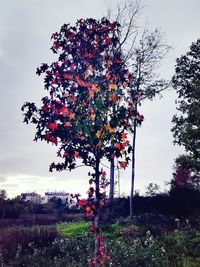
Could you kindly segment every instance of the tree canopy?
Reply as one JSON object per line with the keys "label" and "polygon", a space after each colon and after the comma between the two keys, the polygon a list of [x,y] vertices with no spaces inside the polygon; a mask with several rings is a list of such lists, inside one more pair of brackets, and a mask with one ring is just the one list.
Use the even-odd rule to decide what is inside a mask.
{"label": "tree canopy", "polygon": [[45,63],[40,66],[37,70],[38,75],[45,74],[44,87],[50,94],[42,98],[42,105],[39,109],[34,103],[25,103],[22,110],[27,108],[24,119],[26,123],[31,122],[36,124],[35,142],[39,139],[55,144],[58,148],[57,156],[64,159],[61,163],[52,163],[50,167],[50,172],[54,169],[60,171],[69,168],[70,170],[76,167],[76,159],[81,158],[86,166],[94,166],[96,155],[100,158],[105,157],[109,159],[113,153],[111,147],[111,141],[114,142],[114,152],[116,157],[125,157],[120,162],[121,167],[125,168],[129,160],[127,156],[126,152],[130,147],[125,131],[131,128],[131,118],[136,115],[134,105],[128,105],[128,100],[127,89],[130,88],[133,78],[123,61],[123,57],[118,36],[120,31],[120,24],[117,22],[111,22],[104,18],[99,21],[92,19],[82,19],[77,21],[76,26],[71,26],[65,23],[61,28],[60,32],[57,32],[52,35],[53,42],[52,51],[58,55],[58,60],[49,65]]}

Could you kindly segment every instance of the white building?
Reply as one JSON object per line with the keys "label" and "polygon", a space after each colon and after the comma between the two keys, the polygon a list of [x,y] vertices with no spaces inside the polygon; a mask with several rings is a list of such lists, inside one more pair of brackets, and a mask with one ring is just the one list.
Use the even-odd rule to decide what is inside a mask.
{"label": "white building", "polygon": [[77,204],[75,200],[75,199],[72,198],[71,194],[63,192],[58,192],[54,191],[56,192],[45,192],[45,193],[44,197],[41,197],[41,195],[34,192],[21,193],[21,199],[24,201],[28,202],[28,201],[33,203],[36,204],[44,204],[48,203],[52,198],[58,199],[61,199],[61,202],[66,205],[69,209],[77,209]]}
{"label": "white building", "polygon": [[34,192],[28,192],[26,193],[21,193],[21,198],[22,200],[31,202],[37,204],[41,204],[41,195]]}
{"label": "white building", "polygon": [[48,201],[53,198],[57,199],[61,199],[62,203],[65,204],[66,202],[69,203],[72,201],[73,201],[73,200],[70,194],[69,193],[61,192],[45,192],[44,203],[50,202]]}

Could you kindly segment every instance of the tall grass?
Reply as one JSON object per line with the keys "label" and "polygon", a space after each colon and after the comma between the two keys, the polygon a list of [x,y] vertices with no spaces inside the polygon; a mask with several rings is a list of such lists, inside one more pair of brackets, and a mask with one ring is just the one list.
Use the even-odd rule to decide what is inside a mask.
{"label": "tall grass", "polygon": [[34,244],[34,247],[39,248],[40,248],[51,245],[52,243],[59,235],[55,226],[35,226],[31,227],[17,226],[13,226],[15,227],[10,227],[2,229],[0,229],[0,250],[1,258],[2,256],[6,263],[7,262],[14,257],[19,249],[23,252],[27,250],[31,250],[31,244]]}

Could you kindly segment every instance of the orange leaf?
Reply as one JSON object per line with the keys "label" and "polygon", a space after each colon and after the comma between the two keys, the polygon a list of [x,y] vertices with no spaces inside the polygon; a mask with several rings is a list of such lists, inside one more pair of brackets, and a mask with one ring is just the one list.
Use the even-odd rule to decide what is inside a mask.
{"label": "orange leaf", "polygon": [[96,115],[94,113],[90,115],[91,120],[93,120],[94,122]]}
{"label": "orange leaf", "polygon": [[102,133],[102,129],[97,131],[96,135],[97,139],[98,137],[99,139]]}
{"label": "orange leaf", "polygon": [[92,84],[91,90],[96,91],[94,92],[99,92],[100,90],[99,86],[95,84]]}
{"label": "orange leaf", "polygon": [[69,119],[71,120],[75,120],[75,114],[73,113],[69,113]]}
{"label": "orange leaf", "polygon": [[109,85],[109,89],[112,90],[117,90],[117,85],[112,83],[110,84]]}
{"label": "orange leaf", "polygon": [[108,132],[113,133],[115,132],[115,128],[112,128],[108,122],[105,127]]}
{"label": "orange leaf", "polygon": [[117,95],[113,93],[109,95],[109,100],[113,102],[114,103],[116,103],[118,99]]}
{"label": "orange leaf", "polygon": [[94,96],[94,92],[90,90],[88,94],[89,99],[93,98]]}

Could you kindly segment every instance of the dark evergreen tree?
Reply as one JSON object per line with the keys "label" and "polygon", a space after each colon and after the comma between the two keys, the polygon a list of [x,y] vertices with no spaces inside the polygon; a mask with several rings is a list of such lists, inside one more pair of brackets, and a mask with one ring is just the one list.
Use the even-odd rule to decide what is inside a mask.
{"label": "dark evergreen tree", "polygon": [[172,122],[173,126],[172,130],[174,139],[174,143],[182,146],[185,148],[186,154],[180,156],[176,159],[176,163],[191,172],[191,178],[195,186],[199,187],[200,169],[200,38],[196,42],[192,43],[188,52],[184,55],[177,59],[175,70],[175,74],[172,79],[173,87],[176,90],[178,97],[176,101],[178,113],[174,115]]}

